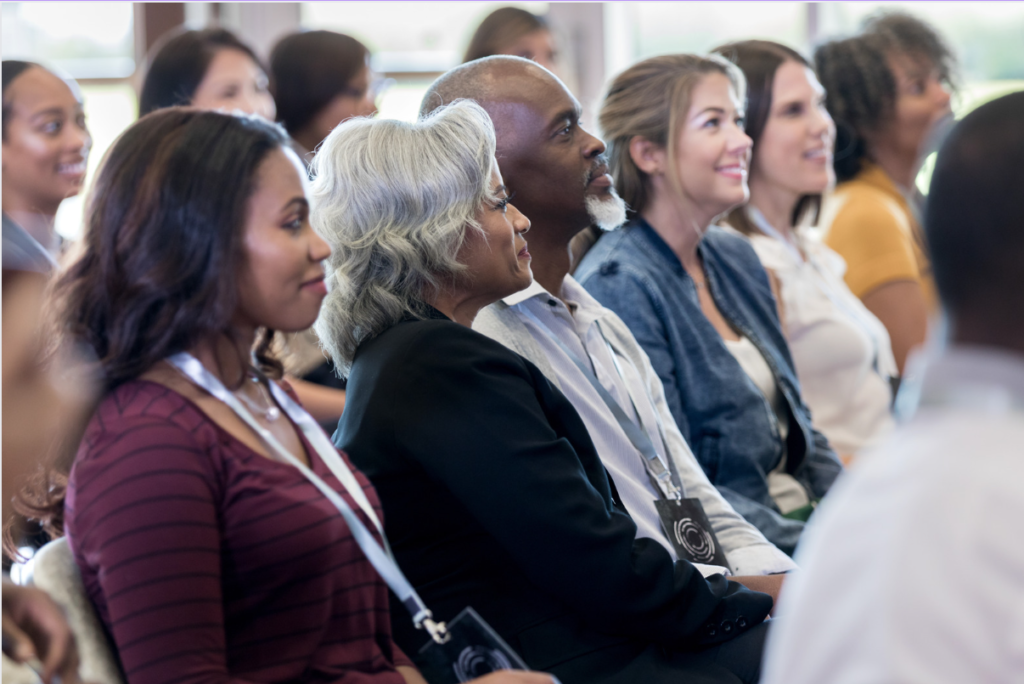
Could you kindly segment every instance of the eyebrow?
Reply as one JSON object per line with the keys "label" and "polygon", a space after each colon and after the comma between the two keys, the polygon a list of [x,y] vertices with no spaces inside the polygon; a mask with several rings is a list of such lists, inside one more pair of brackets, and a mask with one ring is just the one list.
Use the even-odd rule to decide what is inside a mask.
{"label": "eyebrow", "polygon": [[307,209],[309,208],[309,204],[308,200],[304,197],[295,197],[290,200],[282,207],[282,211],[285,211],[291,209],[293,205],[299,205],[299,206]]}
{"label": "eyebrow", "polygon": [[564,121],[568,120],[572,123],[578,122],[582,115],[582,109],[580,105],[576,104],[572,108],[561,111],[554,117],[549,125],[549,129],[553,129]]}
{"label": "eyebrow", "polygon": [[31,118],[33,120],[47,116],[53,115],[60,116],[64,114],[64,110],[59,107],[53,107],[34,113]]}
{"label": "eyebrow", "polygon": [[507,186],[505,185],[500,185],[495,188],[494,193],[494,194],[503,193],[507,194],[508,190]]}

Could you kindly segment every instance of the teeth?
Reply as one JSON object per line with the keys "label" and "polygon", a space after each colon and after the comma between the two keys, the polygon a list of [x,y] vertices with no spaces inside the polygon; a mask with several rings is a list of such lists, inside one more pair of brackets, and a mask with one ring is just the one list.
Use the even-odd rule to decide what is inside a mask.
{"label": "teeth", "polygon": [[60,164],[58,167],[58,172],[66,174],[77,174],[84,173],[86,169],[86,164],[83,162],[72,164]]}

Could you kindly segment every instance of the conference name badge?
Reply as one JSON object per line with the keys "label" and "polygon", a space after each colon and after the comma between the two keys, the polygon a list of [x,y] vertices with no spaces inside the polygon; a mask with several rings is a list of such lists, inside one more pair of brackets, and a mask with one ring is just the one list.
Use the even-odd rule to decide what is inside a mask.
{"label": "conference name badge", "polygon": [[679,558],[694,563],[729,567],[725,554],[718,541],[701,503],[698,498],[684,498],[682,499],[659,499],[654,502],[659,515],[664,532],[672,544]]}

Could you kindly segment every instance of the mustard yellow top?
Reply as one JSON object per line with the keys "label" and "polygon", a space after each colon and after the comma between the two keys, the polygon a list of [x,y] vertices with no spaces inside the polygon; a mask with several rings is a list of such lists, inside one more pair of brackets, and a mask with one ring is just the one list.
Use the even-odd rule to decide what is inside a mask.
{"label": "mustard yellow top", "polygon": [[847,265],[845,280],[851,291],[860,298],[883,284],[901,280],[914,280],[920,284],[930,311],[937,310],[937,299],[929,260],[924,248],[923,234],[905,198],[887,174],[878,165],[865,161],[862,169],[853,179],[839,184],[824,203],[820,223],[825,243],[844,258]]}

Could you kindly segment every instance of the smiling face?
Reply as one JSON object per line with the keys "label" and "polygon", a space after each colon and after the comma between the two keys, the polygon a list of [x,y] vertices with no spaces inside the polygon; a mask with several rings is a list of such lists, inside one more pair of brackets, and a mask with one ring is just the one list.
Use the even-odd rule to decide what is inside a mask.
{"label": "smiling face", "polygon": [[473,297],[489,304],[528,287],[533,280],[530,265],[531,258],[524,235],[530,228],[530,220],[509,202],[509,196],[495,161],[490,180],[490,193],[498,201],[486,200],[475,216],[482,231],[469,230],[457,257],[458,261],[467,267],[467,271],[459,278],[461,286],[472,293]]}
{"label": "smiling face", "polygon": [[330,254],[330,248],[324,240],[314,232],[309,222],[309,207],[301,178],[303,173],[301,163],[292,151],[279,148],[269,154],[260,167],[256,177],[256,188],[248,202],[248,212],[244,230],[244,257],[239,280],[239,304],[235,323],[242,328],[264,327],[285,332],[307,329],[316,319],[326,290],[322,263]]}
{"label": "smiling face", "polygon": [[250,114],[255,114],[269,121],[274,121],[276,114],[275,102],[268,89],[268,78],[261,68],[243,51],[231,48],[223,48],[215,53],[206,71],[191,100],[191,105],[201,109],[230,112],[237,110]]}
{"label": "smiling face", "polygon": [[82,104],[66,83],[50,72],[39,67],[30,67],[10,83],[4,97],[10,104],[10,115],[5,123],[5,134],[2,145],[2,186],[4,211],[22,211],[54,215],[62,199],[78,194],[85,179],[86,164],[92,141],[86,126]]}
{"label": "smiling face", "polygon": [[675,168],[679,186],[685,200],[702,215],[714,217],[746,201],[749,194],[747,183],[747,167],[753,142],[744,132],[742,106],[727,76],[720,73],[710,73],[702,78],[694,87],[690,95],[690,106],[679,132],[675,150]]}
{"label": "smiling face", "polygon": [[795,61],[788,61],[780,65],[775,74],[772,86],[770,111],[756,148],[750,176],[751,190],[755,197],[764,189],[776,195],[784,195],[793,205],[803,195],[822,193],[834,180],[832,153],[835,136],[835,125],[825,107],[825,92],[811,69]]}

